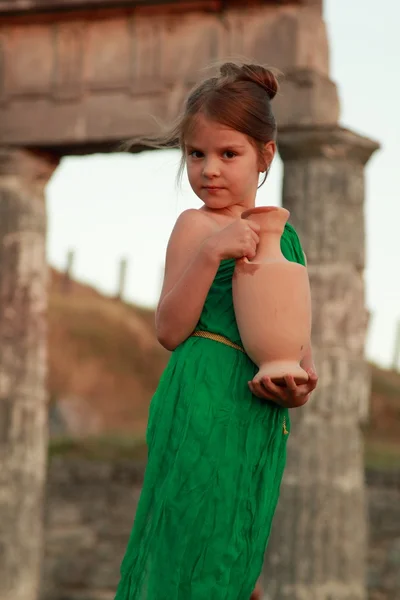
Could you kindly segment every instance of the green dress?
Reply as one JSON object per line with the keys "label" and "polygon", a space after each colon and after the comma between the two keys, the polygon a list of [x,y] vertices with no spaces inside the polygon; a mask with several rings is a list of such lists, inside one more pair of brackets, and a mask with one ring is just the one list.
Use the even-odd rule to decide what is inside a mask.
{"label": "green dress", "polygon": [[[248,384],[258,370],[253,362],[241,351],[211,339],[190,337],[173,352],[151,403],[147,434],[148,460],[144,483],[126,553],[121,566],[121,577],[115,600],[248,600],[261,571],[286,459],[286,444],[290,427],[288,411],[269,401],[259,399],[250,392]],[[206,300],[197,329],[222,335],[237,344],[241,344],[234,313],[232,297],[232,278],[235,260],[226,260],[221,263]],[[282,251],[288,260],[304,264],[304,257],[296,232],[287,224],[281,240]]]}

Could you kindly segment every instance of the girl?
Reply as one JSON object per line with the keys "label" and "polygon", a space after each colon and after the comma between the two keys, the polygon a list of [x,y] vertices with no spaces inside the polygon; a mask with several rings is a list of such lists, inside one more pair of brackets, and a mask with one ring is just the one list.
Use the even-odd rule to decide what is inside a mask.
{"label": "girl", "polygon": [[[186,163],[190,185],[204,204],[199,210],[186,210],[178,219],[168,244],[164,284],[156,314],[156,329],[159,342],[173,353],[151,403],[147,435],[148,465],[132,533],[122,565],[116,600],[248,600],[260,574],[284,468],[289,427],[288,408],[303,406],[318,382],[310,349],[301,364],[310,376],[307,384],[296,385],[292,377],[286,378],[286,387],[278,387],[268,379],[257,385],[251,381],[258,369],[243,351],[233,309],[231,282],[236,259],[243,257],[254,258],[258,241],[258,225],[240,218],[243,211],[254,206],[260,173],[267,174],[276,150],[276,123],[270,106],[279,86],[273,73],[260,66],[226,63],[221,67],[219,76],[206,80],[192,92],[176,128],[157,146],[172,146],[178,139],[182,154],[181,170]],[[288,224],[281,239],[282,250],[287,259],[305,264],[304,256],[295,230]]]}

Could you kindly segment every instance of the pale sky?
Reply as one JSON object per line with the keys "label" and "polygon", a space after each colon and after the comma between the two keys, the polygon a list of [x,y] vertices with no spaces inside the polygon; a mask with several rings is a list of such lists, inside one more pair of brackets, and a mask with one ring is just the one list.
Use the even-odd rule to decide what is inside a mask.
{"label": "pale sky", "polygon": [[[51,180],[47,189],[49,220],[48,253],[50,264],[63,270],[69,248],[76,250],[75,277],[92,285],[108,295],[116,291],[118,262],[122,256],[129,259],[126,293],[127,300],[146,306],[155,306],[159,293],[161,273],[167,241],[177,216],[186,208],[200,205],[185,180],[180,190],[174,185],[179,155],[178,151],[161,151],[132,156],[120,154],[65,158]],[[331,78],[338,84],[342,107],[341,124],[380,142],[383,148],[374,155],[366,170],[367,193],[366,199],[367,249],[366,287],[367,304],[373,315],[367,342],[367,357],[384,366],[390,366],[393,353],[396,323],[400,318],[399,248],[400,224],[399,186],[398,182],[400,146],[400,81],[399,76],[400,38],[398,28],[400,21],[400,2],[394,0],[325,0],[325,15],[331,46]],[[278,158],[274,164],[267,182],[259,192],[257,204],[280,204],[282,166]]]}

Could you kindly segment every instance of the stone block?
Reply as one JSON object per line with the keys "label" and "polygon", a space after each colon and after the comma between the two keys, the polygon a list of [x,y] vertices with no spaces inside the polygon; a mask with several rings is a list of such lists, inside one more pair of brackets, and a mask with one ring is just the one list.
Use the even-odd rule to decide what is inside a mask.
{"label": "stone block", "polygon": [[192,84],[213,72],[204,68],[219,61],[235,58],[271,65],[281,70],[286,76],[282,84],[282,91],[275,103],[279,123],[284,126],[296,123],[335,123],[338,115],[338,103],[335,85],[329,81],[328,45],[324,22],[319,11],[314,7],[286,4],[233,8],[228,4],[214,12],[201,11],[201,7],[182,13],[164,11],[146,12],[127,9],[120,13],[112,13],[107,19],[97,13],[47,19],[42,22],[9,23],[3,26],[0,47],[4,68],[0,78],[0,103],[4,117],[0,125],[0,137],[8,144],[67,148],[111,144],[130,137],[153,134],[161,122],[174,120]]}
{"label": "stone block", "polygon": [[320,126],[333,125],[338,122],[340,114],[339,100],[336,85],[327,77],[319,72],[308,69],[294,69],[286,73],[282,80],[280,92],[274,101],[274,105],[278,127],[303,126]]}
{"label": "stone block", "polygon": [[309,267],[309,274],[312,293],[313,317],[313,330],[314,342],[321,348],[327,348],[340,349],[351,354],[355,358],[363,357],[364,349],[364,341],[368,316],[365,308],[364,289],[364,284],[362,276],[357,270],[348,265],[335,264]]}
{"label": "stone block", "polygon": [[2,68],[0,75],[0,103],[11,102],[14,97],[23,96],[31,98],[46,93],[50,86],[55,67],[53,49],[53,37],[51,28],[44,24],[33,24],[29,25],[15,25],[3,28],[1,32]]}
{"label": "stone block", "polygon": [[364,188],[364,165],[379,145],[371,140],[362,137],[339,127],[307,127],[285,128],[280,132],[278,139],[278,147],[284,163],[283,205],[290,210],[292,222],[298,230],[310,265],[315,264],[340,263],[345,266],[353,265],[356,270],[363,271],[365,259]]}
{"label": "stone block", "polygon": [[284,75],[294,70],[300,70],[307,69],[319,73],[325,77],[329,77],[329,53],[328,42],[325,24],[318,10],[309,7],[290,5],[277,6],[249,11],[246,17],[246,28],[244,36],[244,51],[246,55],[263,64],[267,64],[281,70]]}

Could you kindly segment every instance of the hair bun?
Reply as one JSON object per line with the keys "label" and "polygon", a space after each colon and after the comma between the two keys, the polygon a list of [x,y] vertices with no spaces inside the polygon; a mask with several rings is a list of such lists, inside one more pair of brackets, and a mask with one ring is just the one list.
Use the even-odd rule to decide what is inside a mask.
{"label": "hair bun", "polygon": [[240,77],[241,73],[241,66],[231,62],[227,62],[223,64],[222,64],[220,68],[220,72],[221,76],[229,78],[236,79]]}
{"label": "hair bun", "polygon": [[250,64],[246,64],[241,67],[242,74],[246,79],[250,80],[264,88],[268,95],[271,101],[275,97],[278,91],[279,86],[278,81],[274,73],[270,70],[263,67],[259,65]]}
{"label": "hair bun", "polygon": [[277,93],[279,88],[278,80],[274,73],[270,70],[255,64],[245,64],[241,66],[234,63],[229,62],[222,65],[220,69],[220,72],[223,77],[227,77],[237,81],[250,81],[262,87],[266,92],[270,100],[273,100]]}

